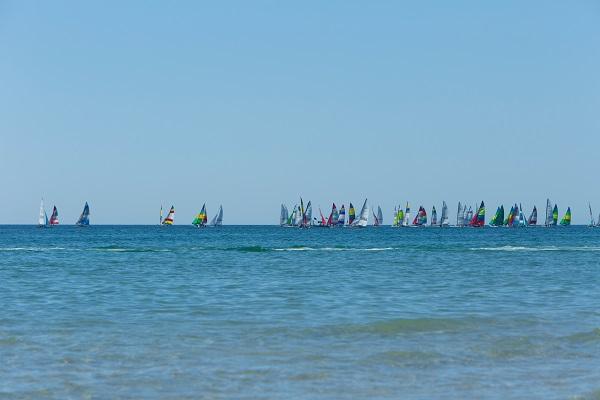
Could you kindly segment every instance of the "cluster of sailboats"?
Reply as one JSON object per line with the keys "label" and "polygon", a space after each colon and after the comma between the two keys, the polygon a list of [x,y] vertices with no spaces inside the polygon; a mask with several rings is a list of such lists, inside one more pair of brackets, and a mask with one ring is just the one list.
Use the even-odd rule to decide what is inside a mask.
{"label": "cluster of sailboats", "polygon": [[[486,210],[484,201],[473,207],[458,202],[456,225],[451,225],[446,201],[442,203],[441,213],[439,217],[435,206],[431,209],[430,220],[425,208],[421,205],[412,220],[410,204],[407,202],[405,207],[397,206],[394,211],[391,227],[423,227],[427,226],[438,227],[473,227],[477,228],[486,226],[485,218]],[[351,227],[368,227],[370,214],[366,198],[357,219],[354,206],[350,202],[348,210],[348,217],[346,221],[346,210],[343,204],[339,210],[334,202],[327,218],[323,215],[319,207],[319,218],[312,216],[312,204],[309,200],[305,207],[301,197],[300,204],[295,204],[290,213],[285,204],[281,204],[280,221],[280,226],[305,228],[312,227],[334,227],[338,226]],[[506,215],[503,205],[499,206],[488,225],[492,227],[515,227],[538,226],[538,213],[535,205],[528,218],[526,219],[522,205],[515,203]],[[558,206],[547,199],[544,226],[570,226],[572,217],[569,206],[560,222]],[[377,212],[372,212],[373,220],[372,226],[380,226],[384,223],[381,207],[377,206]],[[597,223],[592,216],[592,211],[590,206],[591,226],[600,226],[600,215]]]}
{"label": "cluster of sailboats", "polygon": [[[281,204],[280,221],[280,226],[287,227],[298,227],[302,228],[317,227],[328,227],[343,226],[363,228],[368,226],[369,214],[369,208],[366,198],[357,219],[356,211],[352,203],[349,203],[348,212],[347,214],[348,218],[346,221],[346,206],[342,204],[339,210],[334,202],[328,217],[324,216],[319,207],[319,218],[312,216],[312,204],[310,200],[305,206],[302,198],[300,198],[300,204],[296,204],[292,209],[291,214],[285,204]],[[374,221],[373,226],[379,226],[383,224],[383,214],[381,209],[378,205],[377,212],[373,212]]]}
{"label": "cluster of sailboats", "polygon": [[[56,206],[54,204],[52,213],[49,219],[44,206],[44,201],[42,198],[40,205],[38,224],[39,227],[44,227],[55,226],[59,225],[58,211]],[[90,212],[88,203],[86,202],[83,210],[81,214],[76,223],[76,226],[89,226],[89,218]]]}
{"label": "cluster of sailboats", "polygon": [[[200,228],[209,226],[210,227],[215,227],[222,226],[223,222],[223,207],[219,205],[219,209],[217,213],[208,224],[208,216],[206,206],[204,203],[201,210],[195,217],[192,222],[192,226],[193,225]],[[174,221],[175,213],[175,209],[172,205],[165,219],[163,216],[163,207],[161,206],[160,210],[160,214],[159,225],[168,226],[173,225]]]}

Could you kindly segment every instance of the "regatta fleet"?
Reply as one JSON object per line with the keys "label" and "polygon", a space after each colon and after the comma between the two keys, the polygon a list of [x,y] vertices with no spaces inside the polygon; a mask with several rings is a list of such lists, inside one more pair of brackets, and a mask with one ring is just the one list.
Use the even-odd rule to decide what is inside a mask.
{"label": "regatta fleet", "polygon": [[[451,226],[447,204],[443,200],[439,219],[436,207],[432,207],[429,220],[427,211],[422,205],[411,220],[411,207],[407,201],[405,207],[399,206],[394,208],[391,226],[400,228],[407,227],[465,227],[482,228],[486,226],[486,207],[483,201],[474,207],[458,202],[456,223]],[[347,221],[345,217],[346,213],[344,203],[339,210],[334,202],[328,217],[325,217],[319,207],[319,218],[312,218],[312,206],[310,201],[304,207],[304,202],[301,197],[300,204],[293,205],[291,213],[285,204],[281,204],[280,221],[280,226],[305,228],[314,227],[356,227],[363,228],[369,226],[369,207],[365,198],[358,220],[353,203],[349,203]],[[506,215],[503,204],[499,206],[487,226],[492,227],[529,227],[538,226],[538,213],[535,205],[527,218],[522,205],[515,203]],[[546,213],[543,226],[549,227],[558,226],[570,226],[572,216],[569,206],[559,223],[559,213],[558,206],[547,199]],[[383,226],[383,215],[380,206],[377,206],[377,212],[372,213],[372,226]],[[588,203],[590,214],[590,226],[600,226],[600,214],[596,223],[593,216],[591,207]]]}
{"label": "regatta fleet", "polygon": [[[340,208],[333,202],[329,214],[323,214],[322,209],[318,207],[319,217],[313,217],[313,208],[311,200],[306,203],[301,197],[299,202],[289,209],[285,204],[281,204],[279,224],[282,227],[311,228],[322,228],[343,227],[364,228],[368,226],[380,227],[384,225],[384,219],[381,207],[369,206],[368,199],[365,199],[358,215],[352,202],[349,202],[347,210],[343,203]],[[411,220],[411,205],[407,202],[404,207],[398,205],[394,208],[391,226],[396,228],[415,227],[466,227],[481,228],[486,226],[486,209],[484,201],[472,207],[460,202],[458,204],[455,224],[450,223],[448,204],[443,200],[440,215],[434,205],[431,210],[430,219],[425,208],[421,205]],[[512,204],[507,213],[503,205],[498,206],[487,226],[496,228],[501,227],[570,226],[572,219],[571,207],[568,207],[560,220],[558,206],[547,199],[542,223],[538,223],[538,211],[535,205],[527,218],[523,206],[519,203]],[[219,206],[218,211],[209,222],[206,204],[203,205],[199,213],[195,215],[191,223],[196,228],[223,226],[223,207]],[[59,216],[57,207],[53,206],[51,216],[47,215],[42,198],[40,205],[38,220],[38,227],[47,227],[59,225]],[[171,206],[166,216],[163,219],[163,207],[160,206],[159,226],[169,226],[174,224],[175,207]],[[90,207],[86,201],[84,207],[75,225],[79,227],[90,226]],[[590,222],[589,227],[600,227],[600,215],[595,220],[591,205],[588,203]]]}

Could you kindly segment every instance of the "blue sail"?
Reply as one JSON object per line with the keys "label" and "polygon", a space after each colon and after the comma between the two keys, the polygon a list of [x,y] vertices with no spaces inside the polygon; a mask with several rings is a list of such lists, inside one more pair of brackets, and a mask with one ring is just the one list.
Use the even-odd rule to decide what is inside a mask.
{"label": "blue sail", "polygon": [[88,226],[89,224],[89,214],[90,214],[89,210],[89,206],[87,202],[86,201],[83,211],[75,225],[82,226]]}

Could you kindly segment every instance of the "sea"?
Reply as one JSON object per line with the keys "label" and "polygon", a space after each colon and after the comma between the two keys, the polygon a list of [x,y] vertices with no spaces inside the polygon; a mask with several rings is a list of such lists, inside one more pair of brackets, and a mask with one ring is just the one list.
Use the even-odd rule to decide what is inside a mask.
{"label": "sea", "polygon": [[229,226],[200,229],[189,226],[107,226],[38,228],[34,226],[0,226],[0,399],[494,399],[600,399],[600,230],[580,226],[549,228],[438,228],[296,229],[271,226]]}

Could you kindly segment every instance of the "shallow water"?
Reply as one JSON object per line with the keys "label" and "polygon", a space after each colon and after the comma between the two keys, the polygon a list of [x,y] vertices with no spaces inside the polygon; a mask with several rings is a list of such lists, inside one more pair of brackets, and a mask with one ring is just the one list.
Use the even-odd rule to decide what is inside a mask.
{"label": "shallow water", "polygon": [[314,399],[364,398],[395,399],[600,398],[600,229],[577,227],[550,229],[395,229],[391,228],[298,230],[275,227],[224,227],[220,229],[196,229],[191,227],[109,226],[39,228],[3,225],[0,230],[0,396],[20,398],[301,398]]}

